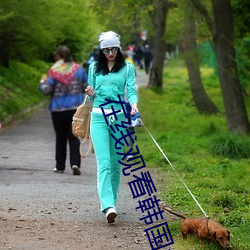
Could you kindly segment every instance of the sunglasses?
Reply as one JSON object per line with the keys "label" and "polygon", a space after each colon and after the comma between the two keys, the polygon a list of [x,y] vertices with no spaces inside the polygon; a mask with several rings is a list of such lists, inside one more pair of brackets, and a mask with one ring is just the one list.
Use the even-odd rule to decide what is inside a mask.
{"label": "sunglasses", "polygon": [[102,49],[104,55],[109,55],[109,54],[111,50],[112,54],[117,54],[118,50],[118,47],[114,47],[110,49],[106,48]]}

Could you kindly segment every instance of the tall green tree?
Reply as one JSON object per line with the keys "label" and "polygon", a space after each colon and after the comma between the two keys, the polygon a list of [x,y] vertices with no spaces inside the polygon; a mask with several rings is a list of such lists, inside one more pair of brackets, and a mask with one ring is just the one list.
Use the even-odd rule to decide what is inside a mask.
{"label": "tall green tree", "polygon": [[48,60],[50,55],[58,45],[63,43],[69,46],[75,56],[79,59],[83,56],[83,51],[90,46],[91,42],[94,38],[95,19],[89,15],[94,13],[88,10],[88,6],[89,0],[70,1],[58,0],[36,0],[35,2],[31,0],[20,1],[14,0],[1,0],[0,5],[1,14],[5,17],[0,19],[0,63],[8,68],[10,60],[15,59],[27,62],[36,59]]}
{"label": "tall green tree", "polygon": [[249,9],[250,9],[250,1],[246,0],[232,0],[232,4],[234,20],[234,24],[236,40],[237,51],[238,57],[237,56],[238,61],[238,65],[241,83],[244,89],[245,94],[249,96],[250,96],[250,80],[249,82],[250,76],[250,15],[249,11],[245,11]]}
{"label": "tall green tree", "polygon": [[250,9],[250,1],[246,0],[232,0],[232,7],[234,19],[235,29],[235,34],[236,38],[243,38],[247,36],[250,36],[250,12],[248,11],[246,11]]}
{"label": "tall green tree", "polygon": [[153,32],[152,31],[154,16],[154,4],[155,0],[143,0],[139,1],[129,0],[111,0],[107,2],[106,0],[93,0],[91,5],[93,8],[97,16],[98,23],[102,25],[102,31],[112,30],[116,32],[121,35],[121,39],[123,48],[125,49],[125,46],[131,42],[134,42],[138,44],[142,42],[140,35],[141,31],[146,29],[148,32],[149,40],[151,37]]}
{"label": "tall green tree", "polygon": [[200,113],[205,113],[210,114],[219,112],[216,106],[209,97],[206,92],[202,82],[200,71],[200,57],[196,41],[197,40],[196,33],[196,21],[197,19],[195,14],[195,10],[191,3],[187,2],[185,5],[185,10],[184,15],[185,15],[184,38],[185,44],[184,46],[186,63],[187,65],[189,80],[192,94],[195,104],[197,108]]}
{"label": "tall green tree", "polygon": [[38,51],[43,51],[52,46],[56,39],[58,33],[58,29],[54,25],[53,34],[51,34],[48,18],[45,19],[44,16],[46,15],[50,16],[51,8],[41,1],[39,0],[36,3],[36,7],[34,10],[34,2],[30,0],[24,1],[7,0],[3,0],[0,4],[2,12],[5,13],[12,13],[6,19],[0,22],[0,50],[3,55],[1,58],[1,62],[4,66],[8,67],[10,59],[18,59],[24,61],[26,61],[38,54]]}
{"label": "tall green tree", "polygon": [[169,0],[157,0],[156,3],[155,25],[154,30],[155,30],[154,37],[153,45],[154,53],[152,65],[150,72],[149,81],[148,86],[149,88],[154,87],[161,89],[163,88],[163,70],[165,58],[166,50],[166,43],[164,38],[166,30],[166,25],[167,15],[170,8],[177,7],[176,3],[168,1]]}
{"label": "tall green tree", "polygon": [[229,0],[211,0],[212,4],[214,16],[213,18],[210,16],[208,11],[204,4],[199,0],[191,0],[194,5],[197,9],[204,17],[212,35],[214,44],[218,68],[218,73],[221,86],[224,105],[228,129],[231,132],[239,134],[250,134],[250,125],[247,112],[242,89],[239,78],[236,60],[236,56],[234,38],[234,29],[232,8]]}

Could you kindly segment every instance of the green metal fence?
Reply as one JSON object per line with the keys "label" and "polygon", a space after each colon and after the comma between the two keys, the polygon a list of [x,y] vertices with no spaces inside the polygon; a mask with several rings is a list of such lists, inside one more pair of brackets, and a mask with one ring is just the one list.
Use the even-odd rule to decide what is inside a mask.
{"label": "green metal fence", "polygon": [[[248,95],[250,95],[250,37],[246,38],[244,38],[239,46],[237,46],[236,51],[236,59],[240,78],[241,84]],[[218,71],[217,68],[216,57],[213,46],[208,42],[203,42],[198,45],[198,47],[200,52],[201,64],[201,65],[205,65],[214,69],[214,73],[217,75]]]}

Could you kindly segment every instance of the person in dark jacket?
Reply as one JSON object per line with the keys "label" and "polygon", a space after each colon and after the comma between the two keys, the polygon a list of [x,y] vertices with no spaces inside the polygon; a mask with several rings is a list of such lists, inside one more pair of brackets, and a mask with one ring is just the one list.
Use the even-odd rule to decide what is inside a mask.
{"label": "person in dark jacket", "polygon": [[152,52],[148,45],[146,43],[145,48],[143,53],[144,61],[144,65],[146,74],[150,73],[149,72],[150,67],[153,56],[152,57]]}

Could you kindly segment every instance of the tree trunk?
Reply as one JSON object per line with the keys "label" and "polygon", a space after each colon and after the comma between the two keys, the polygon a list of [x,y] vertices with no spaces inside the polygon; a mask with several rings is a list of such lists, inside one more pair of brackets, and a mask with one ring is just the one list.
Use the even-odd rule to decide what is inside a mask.
{"label": "tree trunk", "polygon": [[155,35],[153,45],[153,57],[152,66],[150,71],[148,87],[150,88],[152,87],[156,87],[162,89],[163,87],[163,70],[165,57],[166,49],[166,44],[164,40],[165,29],[166,25],[166,20],[168,9],[168,1],[166,0],[157,0],[156,10],[155,23]]}
{"label": "tree trunk", "polygon": [[211,100],[207,94],[202,83],[200,72],[200,58],[196,46],[196,35],[195,18],[189,14],[193,11],[192,6],[187,6],[187,9],[185,21],[185,49],[186,61],[188,72],[190,85],[193,98],[197,108],[200,113],[206,113],[210,114],[219,112],[216,106]]}
{"label": "tree trunk", "polygon": [[244,99],[243,91],[240,84],[237,68],[234,44],[233,19],[232,8],[229,0],[212,0],[215,24],[213,21],[203,3],[199,0],[191,0],[194,5],[204,17],[211,32],[212,33],[218,68],[218,73],[221,87],[227,122],[228,130],[231,132],[239,134],[250,134],[250,125]]}
{"label": "tree trunk", "polygon": [[226,116],[227,120],[228,128],[230,132],[234,132],[238,134],[246,134],[250,133],[250,126],[249,122],[242,89],[239,79],[237,68],[235,50],[234,46],[233,27],[233,20],[232,9],[230,4],[230,0],[212,0],[213,8],[215,19],[215,26],[216,32],[214,36],[214,42],[217,61],[218,67],[218,73],[221,85],[222,92]]}

